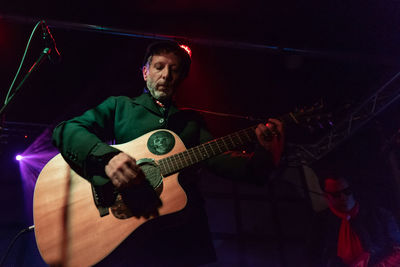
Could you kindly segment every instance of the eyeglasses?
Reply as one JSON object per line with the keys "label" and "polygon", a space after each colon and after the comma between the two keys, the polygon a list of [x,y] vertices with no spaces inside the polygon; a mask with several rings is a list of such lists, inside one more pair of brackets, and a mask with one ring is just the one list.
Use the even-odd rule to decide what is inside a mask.
{"label": "eyeglasses", "polygon": [[344,189],[339,191],[333,192],[324,191],[333,197],[336,198],[338,198],[343,194],[347,196],[351,195],[353,193],[350,187],[348,187]]}

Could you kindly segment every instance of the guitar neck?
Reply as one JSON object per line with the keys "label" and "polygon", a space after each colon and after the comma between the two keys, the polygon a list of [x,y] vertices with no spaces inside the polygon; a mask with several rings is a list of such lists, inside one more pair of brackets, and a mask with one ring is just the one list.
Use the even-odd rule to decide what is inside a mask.
{"label": "guitar neck", "polygon": [[236,148],[239,146],[253,142],[256,138],[254,130],[257,127],[254,126],[241,130],[220,138],[215,139],[198,146],[188,149],[184,151],[162,159],[157,161],[160,167],[161,174],[165,177],[180,171],[184,169],[200,162],[218,155]]}

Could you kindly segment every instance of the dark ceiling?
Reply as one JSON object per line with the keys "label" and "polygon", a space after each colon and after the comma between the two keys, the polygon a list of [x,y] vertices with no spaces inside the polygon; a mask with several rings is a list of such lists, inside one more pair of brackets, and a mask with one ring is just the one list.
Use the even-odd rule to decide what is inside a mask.
{"label": "dark ceiling", "polygon": [[[150,1],[89,2],[85,1],[45,1],[22,3],[16,1],[0,4],[0,91],[3,99],[16,71],[29,36],[36,22],[44,18],[50,26],[62,56],[62,63],[55,65],[47,61],[41,65],[38,71],[28,79],[6,113],[6,120],[50,124],[77,114],[99,102],[109,95],[128,94],[133,96],[139,94],[143,85],[139,69],[145,47],[153,37],[161,35],[176,36],[191,46],[193,53],[193,65],[189,79],[185,82],[177,100],[183,106],[220,112],[263,117],[274,116],[291,111],[297,107],[309,106],[322,98],[329,109],[343,114],[377,90],[397,72],[400,66],[400,1],[259,1],[255,0],[187,1],[180,0],[170,1],[154,0]],[[31,66],[43,48],[40,33],[35,35],[21,75]],[[142,33],[149,38],[115,35],[104,32],[87,31],[87,24],[108,27],[134,33]]]}
{"label": "dark ceiling", "polygon": [[178,35],[188,37],[201,37],[212,39],[232,40],[299,48],[308,49],[334,50],[338,52],[350,51],[359,53],[368,51],[372,53],[396,52],[399,42],[398,32],[400,19],[399,12],[399,4],[397,0],[379,1],[340,1],[336,0],[324,1],[270,1],[250,0],[190,1],[176,0],[172,1],[155,0],[151,1],[114,1],[106,3],[101,1],[33,1],[1,3],[8,6],[1,9],[4,13],[32,17],[42,19],[94,24],[99,25],[125,28],[140,31]]}

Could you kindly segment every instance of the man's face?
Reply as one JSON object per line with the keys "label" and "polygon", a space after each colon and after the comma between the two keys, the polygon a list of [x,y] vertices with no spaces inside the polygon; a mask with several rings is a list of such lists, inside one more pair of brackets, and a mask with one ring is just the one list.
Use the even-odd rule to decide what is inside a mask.
{"label": "man's face", "polygon": [[337,210],[341,212],[347,212],[351,210],[355,205],[355,200],[352,192],[347,181],[343,179],[327,179],[325,182],[325,196],[330,205]]}
{"label": "man's face", "polygon": [[144,66],[142,70],[143,74],[143,77],[146,82],[147,87],[151,94],[154,98],[160,101],[170,100],[172,97],[181,81],[180,64],[180,59],[175,54],[171,53],[162,53],[153,55],[150,62]]}

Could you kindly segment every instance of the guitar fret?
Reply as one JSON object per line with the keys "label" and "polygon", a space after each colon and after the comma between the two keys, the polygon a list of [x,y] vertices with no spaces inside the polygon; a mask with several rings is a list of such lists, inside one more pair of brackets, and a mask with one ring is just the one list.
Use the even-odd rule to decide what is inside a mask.
{"label": "guitar fret", "polygon": [[184,159],[182,153],[178,153],[180,154],[177,154],[178,164],[179,168],[181,169],[186,166],[185,165]]}
{"label": "guitar fret", "polygon": [[213,148],[211,144],[212,143],[208,143],[206,144],[207,146],[207,150],[212,154],[210,155],[215,155],[215,151],[214,153]]}
{"label": "guitar fret", "polygon": [[233,141],[232,136],[229,136],[229,138],[230,144],[229,142],[230,146],[229,149],[233,149],[234,147],[234,139]]}
{"label": "guitar fret", "polygon": [[218,141],[220,140],[216,139],[218,140],[215,140],[214,144],[215,154],[216,155],[221,153],[223,151],[219,148]]}
{"label": "guitar fret", "polygon": [[183,167],[182,164],[182,162],[180,158],[180,154],[175,154],[173,157],[175,158],[176,164],[176,168],[179,169],[182,167]]}
{"label": "guitar fret", "polygon": [[163,173],[165,174],[169,172],[170,172],[170,170],[169,166],[165,160],[163,160],[163,163],[162,161],[164,168],[164,172]]}
{"label": "guitar fret", "polygon": [[201,161],[203,159],[202,154],[200,150],[200,146],[198,146],[193,149],[193,150],[197,149],[197,154],[199,157]]}
{"label": "guitar fret", "polygon": [[251,139],[250,134],[249,136],[249,131],[244,130],[244,132],[246,136],[248,141],[252,140]]}
{"label": "guitar fret", "polygon": [[216,145],[217,152],[218,154],[223,152],[223,149],[221,147],[221,140],[219,139],[217,139],[215,143]]}
{"label": "guitar fret", "polygon": [[174,169],[178,169],[177,168],[176,160],[174,156],[171,156],[170,159],[171,167],[171,171],[176,170]]}
{"label": "guitar fret", "polygon": [[222,153],[226,151],[226,146],[224,141],[223,138],[220,138],[219,140],[219,144],[220,152]]}
{"label": "guitar fret", "polygon": [[229,148],[227,145],[225,141],[225,138],[220,138],[220,140],[221,140],[223,144],[226,149],[230,149]]}
{"label": "guitar fret", "polygon": [[185,167],[192,165],[188,162],[188,159],[186,151],[179,153],[182,155],[183,161],[182,163],[185,163]]}
{"label": "guitar fret", "polygon": [[219,142],[222,140],[218,139],[215,141],[216,147],[217,148],[219,153],[222,153],[224,151],[220,148],[219,143]]}
{"label": "guitar fret", "polygon": [[188,165],[189,166],[193,164],[194,164],[194,162],[191,154],[189,150],[187,150],[184,152],[186,155],[186,157]]}
{"label": "guitar fret", "polygon": [[178,169],[179,169],[183,168],[184,164],[183,166],[183,158],[180,157],[182,156],[181,153],[174,155],[175,156],[177,165],[176,164],[177,168]]}
{"label": "guitar fret", "polygon": [[181,169],[183,166],[180,153],[176,154],[175,153],[174,157],[176,161],[176,169]]}
{"label": "guitar fret", "polygon": [[165,172],[165,166],[162,161],[157,162],[159,163],[159,166],[161,174],[164,174]]}
{"label": "guitar fret", "polygon": [[167,172],[167,165],[165,164],[165,160],[163,159],[161,159],[157,161],[158,164],[160,169],[161,175],[164,176]]}
{"label": "guitar fret", "polygon": [[185,154],[185,155],[187,166],[189,166],[193,164],[193,160],[191,156],[190,157],[190,152],[187,150],[183,152],[181,152]]}
{"label": "guitar fret", "polygon": [[192,148],[190,150],[195,163],[200,162],[198,161],[202,161],[198,158],[198,155],[197,155],[195,150]]}
{"label": "guitar fret", "polygon": [[240,132],[239,132],[234,135],[236,135],[238,139],[240,144],[243,144],[243,142],[240,135]]}
{"label": "guitar fret", "polygon": [[207,149],[206,151],[205,144],[202,145],[198,148],[202,149],[201,152],[202,157],[203,155],[203,158],[207,158],[208,156]]}
{"label": "guitar fret", "polygon": [[176,168],[177,169],[176,161],[174,155],[170,157],[169,158],[170,168],[171,170],[169,171],[173,172]]}
{"label": "guitar fret", "polygon": [[232,135],[230,135],[228,136],[231,142],[230,150],[231,149],[233,148],[234,140],[232,139]]}
{"label": "guitar fret", "polygon": [[231,145],[227,137],[226,137],[222,138],[222,139],[225,145],[225,149],[228,150],[232,149],[231,148]]}
{"label": "guitar fret", "polygon": [[170,158],[165,158],[160,160],[161,162],[165,167],[164,166],[165,172],[162,174],[165,175],[171,171],[170,169],[170,165],[168,163],[168,159]]}
{"label": "guitar fret", "polygon": [[202,149],[204,158],[208,158],[209,157],[209,153],[207,147],[207,143],[206,143],[202,146],[203,150]]}
{"label": "guitar fret", "polygon": [[196,159],[193,161],[197,163],[198,161],[199,163],[199,159],[198,159],[196,154],[194,150],[195,149],[190,149],[190,151],[192,154],[192,158]]}
{"label": "guitar fret", "polygon": [[168,160],[164,163],[167,163],[168,165],[167,164],[168,167],[167,169],[169,174],[170,173],[172,172],[171,165],[171,164],[168,164]]}
{"label": "guitar fret", "polygon": [[235,134],[232,134],[233,144],[235,148],[240,142],[238,142],[238,140],[237,133],[233,133]]}

